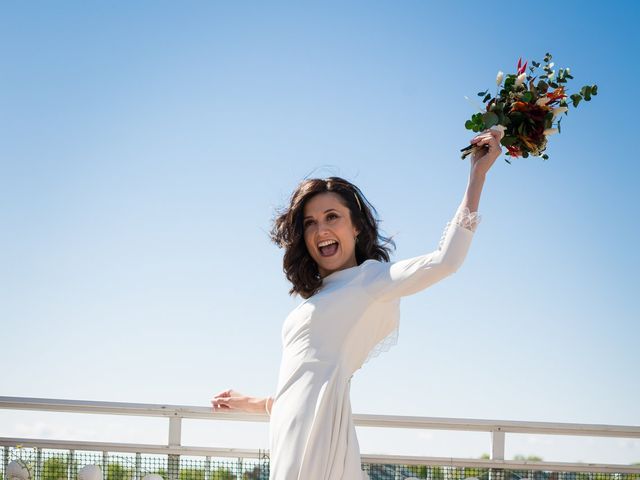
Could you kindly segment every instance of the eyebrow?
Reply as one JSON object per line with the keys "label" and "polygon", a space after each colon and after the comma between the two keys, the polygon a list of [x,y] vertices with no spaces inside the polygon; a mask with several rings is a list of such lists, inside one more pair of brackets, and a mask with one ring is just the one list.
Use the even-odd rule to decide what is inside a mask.
{"label": "eyebrow", "polygon": [[[331,211],[335,211],[339,213],[336,209],[332,208],[325,210],[324,213],[327,213]],[[310,218],[314,218],[311,216],[305,216],[304,219]]]}

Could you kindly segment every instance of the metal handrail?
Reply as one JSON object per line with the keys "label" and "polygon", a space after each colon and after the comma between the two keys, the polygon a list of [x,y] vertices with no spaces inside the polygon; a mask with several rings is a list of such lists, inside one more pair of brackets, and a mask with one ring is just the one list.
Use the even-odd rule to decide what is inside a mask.
{"label": "metal handrail", "polygon": [[[577,436],[591,436],[629,438],[640,438],[640,426],[476,419],[360,414],[353,414],[355,426],[393,428],[409,428],[489,432],[492,437],[492,459],[477,459],[391,455],[361,455],[362,461],[370,463],[440,465],[488,468],[502,468],[536,470],[611,472],[622,473],[640,473],[640,466],[594,463],[512,461],[504,460],[505,433],[551,434]],[[247,413],[213,412],[211,408],[192,406],[92,401],[0,396],[0,409],[24,410],[162,417],[169,418],[169,440],[167,445],[156,445],[15,438],[0,438],[0,445],[9,446],[21,445],[42,448],[63,448],[73,450],[117,451],[126,452],[225,457],[259,458],[260,450],[246,449],[181,446],[181,422],[182,418],[261,422],[268,422],[269,418],[266,413],[255,414]]]}

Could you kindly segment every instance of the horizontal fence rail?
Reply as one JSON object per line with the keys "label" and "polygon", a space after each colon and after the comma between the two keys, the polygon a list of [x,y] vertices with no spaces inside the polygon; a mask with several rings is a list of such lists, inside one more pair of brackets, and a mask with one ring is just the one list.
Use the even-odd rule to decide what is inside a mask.
{"label": "horizontal fence rail", "polygon": [[[558,462],[544,462],[504,459],[505,434],[510,433],[627,438],[640,438],[640,426],[518,421],[359,414],[353,414],[355,426],[386,428],[427,429],[486,432],[491,435],[491,459],[389,455],[360,455],[364,464],[441,466],[467,468],[559,472],[594,472],[633,475],[625,478],[640,479],[640,465]],[[135,454],[153,454],[166,455],[175,461],[181,456],[212,457],[260,459],[266,454],[262,450],[189,446],[181,446],[181,419],[197,419],[260,422],[269,422],[267,413],[255,414],[214,411],[209,407],[90,401],[0,396],[1,409],[137,416],[164,417],[169,419],[167,444],[163,445],[55,440],[0,437],[0,445],[5,447],[5,468],[7,460],[7,448],[19,446],[40,449],[61,449],[71,451],[121,452]]]}

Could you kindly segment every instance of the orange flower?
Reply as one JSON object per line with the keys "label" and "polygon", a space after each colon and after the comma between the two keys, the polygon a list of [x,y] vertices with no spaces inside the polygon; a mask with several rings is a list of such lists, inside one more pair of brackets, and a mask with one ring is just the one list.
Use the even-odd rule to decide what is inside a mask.
{"label": "orange flower", "polygon": [[530,150],[534,150],[536,147],[536,145],[526,136],[522,135],[518,135],[518,137],[523,144]]}
{"label": "orange flower", "polygon": [[550,102],[559,99],[564,98],[567,96],[564,91],[564,88],[565,87],[561,86],[557,88],[552,92],[546,94],[547,97],[550,98]]}
{"label": "orange flower", "polygon": [[517,101],[513,103],[511,107],[511,111],[526,111],[528,108],[528,104],[525,102],[519,101]]}

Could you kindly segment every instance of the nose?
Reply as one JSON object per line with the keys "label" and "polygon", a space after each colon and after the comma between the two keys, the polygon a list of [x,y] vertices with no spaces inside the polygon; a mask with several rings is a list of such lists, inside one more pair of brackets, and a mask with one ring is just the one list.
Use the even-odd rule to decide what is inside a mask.
{"label": "nose", "polygon": [[321,221],[318,225],[318,232],[320,237],[325,236],[329,229],[326,223],[322,222]]}

